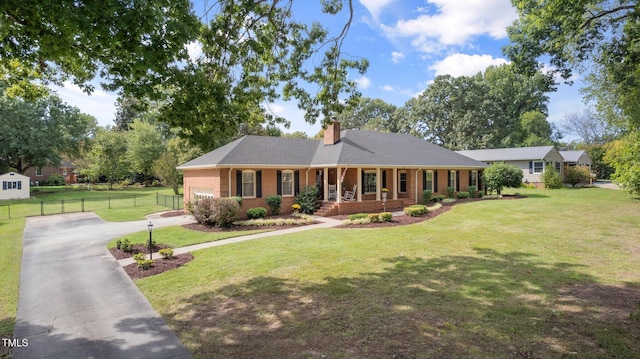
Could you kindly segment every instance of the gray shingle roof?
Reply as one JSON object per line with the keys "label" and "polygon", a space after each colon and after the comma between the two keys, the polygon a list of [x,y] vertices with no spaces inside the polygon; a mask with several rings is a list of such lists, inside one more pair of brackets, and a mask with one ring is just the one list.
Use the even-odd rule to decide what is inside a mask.
{"label": "gray shingle roof", "polygon": [[482,162],[508,161],[531,160],[538,160],[543,159],[555,148],[552,146],[538,146],[536,147],[508,148],[496,149],[471,150],[457,151],[457,153]]}
{"label": "gray shingle roof", "polygon": [[384,133],[354,130],[343,130],[341,134],[341,140],[333,145],[324,146],[323,141],[316,140],[255,136],[246,136],[230,143],[178,167],[179,169],[221,166],[227,167],[247,165],[262,166],[301,166],[310,167],[353,166],[360,165],[364,166],[430,168],[444,167],[453,168],[483,168],[485,164],[407,134]]}
{"label": "gray shingle roof", "polygon": [[585,154],[585,150],[577,150],[573,151],[559,151],[559,152],[566,162],[578,162],[581,156]]}

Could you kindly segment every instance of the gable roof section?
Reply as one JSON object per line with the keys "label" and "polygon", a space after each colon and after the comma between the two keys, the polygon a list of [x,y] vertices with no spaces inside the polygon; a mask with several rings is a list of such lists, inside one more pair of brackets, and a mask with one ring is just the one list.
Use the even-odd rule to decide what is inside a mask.
{"label": "gable roof section", "polygon": [[256,166],[267,167],[301,167],[354,166],[403,167],[412,168],[440,167],[457,168],[482,168],[487,166],[477,161],[436,145],[407,134],[384,133],[354,130],[343,130],[339,141],[332,145],[324,145],[323,141],[304,139],[258,136],[245,136],[178,167],[180,169],[197,169],[202,168]]}
{"label": "gable roof section", "polygon": [[539,146],[535,147],[509,148],[493,149],[473,150],[457,151],[457,153],[482,162],[514,161],[529,160],[540,160],[545,158],[548,154],[554,150],[554,146]]}
{"label": "gable roof section", "polygon": [[579,162],[581,159],[588,162],[591,162],[590,159],[584,150],[575,150],[573,151],[559,151],[559,152],[564,159],[564,162]]}

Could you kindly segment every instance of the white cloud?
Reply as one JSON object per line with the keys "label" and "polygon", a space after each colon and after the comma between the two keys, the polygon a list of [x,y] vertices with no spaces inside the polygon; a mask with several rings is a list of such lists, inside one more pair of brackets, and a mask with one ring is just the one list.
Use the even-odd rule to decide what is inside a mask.
{"label": "white cloud", "polygon": [[382,9],[388,5],[395,1],[396,0],[359,0],[362,5],[367,9],[374,19],[377,19]]}
{"label": "white cloud", "polygon": [[185,45],[190,59],[192,62],[196,62],[196,61],[202,54],[202,46],[200,42],[196,41],[193,41]]}
{"label": "white cloud", "polygon": [[385,85],[380,88],[384,91],[390,92],[394,92],[395,90],[393,86],[389,85]]}
{"label": "white cloud", "polygon": [[406,20],[400,20],[393,26],[380,25],[384,31],[390,38],[411,38],[411,45],[420,52],[431,53],[442,51],[446,46],[466,46],[475,36],[487,35],[495,39],[500,39],[507,36],[506,28],[518,17],[509,0],[474,0],[460,1],[438,0],[428,0],[429,4],[438,9],[438,13],[422,14],[415,18]]}
{"label": "white cloud", "polygon": [[98,85],[91,95],[84,93],[81,88],[69,82],[64,82],[63,87],[53,85],[49,86],[58,94],[58,96],[68,104],[79,108],[81,112],[94,116],[97,119],[100,126],[114,125],[115,114],[116,110],[115,104],[117,97],[116,93],[111,93],[100,90]]}
{"label": "white cloud", "polygon": [[371,80],[368,78],[364,76],[363,76],[358,79],[355,80],[358,85],[359,88],[362,89],[367,89],[371,84]]}
{"label": "white cloud", "polygon": [[393,63],[399,63],[405,56],[403,53],[395,51],[394,50],[391,54],[391,58]]}
{"label": "white cloud", "polygon": [[490,55],[468,55],[459,53],[447,57],[429,67],[430,70],[434,70],[436,76],[448,74],[454,77],[463,76],[471,76],[483,71],[488,67],[492,65],[500,65],[508,63],[507,59],[499,58],[495,58]]}

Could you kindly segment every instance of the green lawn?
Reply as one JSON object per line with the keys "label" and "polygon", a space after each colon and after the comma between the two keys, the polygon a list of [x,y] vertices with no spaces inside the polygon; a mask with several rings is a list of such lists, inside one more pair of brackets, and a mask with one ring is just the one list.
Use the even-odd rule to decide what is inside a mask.
{"label": "green lawn", "polygon": [[[153,239],[156,243],[168,245],[169,247],[176,248],[202,243],[215,241],[223,239],[265,232],[270,230],[225,231],[227,232],[205,232],[189,230],[179,226],[160,228],[153,231]],[[142,231],[137,233],[132,234],[115,239],[108,242],[107,248],[112,248],[116,246],[116,240],[122,240],[129,239],[131,244],[147,244],[149,239],[149,235],[148,231]]]}
{"label": "green lawn", "polygon": [[464,357],[504,358],[521,357],[640,358],[640,322],[640,200],[620,191],[589,188],[555,190],[518,190],[530,198],[510,200],[491,200],[461,204],[432,220],[411,226],[374,229],[333,229],[315,230],[202,250],[194,253],[195,259],[182,268],[137,281],[138,286],[197,358],[257,357],[266,358],[297,357],[365,358]]}

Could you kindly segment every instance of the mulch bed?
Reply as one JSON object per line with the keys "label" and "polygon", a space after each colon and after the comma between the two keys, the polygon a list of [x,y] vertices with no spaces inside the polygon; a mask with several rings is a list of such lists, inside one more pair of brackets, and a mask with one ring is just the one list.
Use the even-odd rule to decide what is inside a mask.
{"label": "mulch bed", "polygon": [[[389,227],[413,224],[425,221],[435,217],[451,209],[452,205],[445,205],[435,210],[431,210],[425,215],[417,217],[413,217],[405,215],[398,216],[394,216],[391,221],[387,222],[372,223],[362,224],[348,224],[340,225],[334,228],[374,228]],[[344,220],[348,219],[348,215],[341,215],[339,216],[330,217],[339,220]]]}
{"label": "mulch bed", "polygon": [[133,263],[125,266],[123,268],[128,275],[133,279],[138,279],[162,273],[179,267],[194,259],[193,255],[190,253],[186,253],[182,254],[176,255],[170,259],[162,258],[154,259],[154,262],[149,269],[138,268],[137,263]]}
{"label": "mulch bed", "polygon": [[[149,252],[148,246],[141,244],[132,244],[133,250],[130,252],[126,252],[120,249],[114,248],[109,249],[113,257],[117,260],[129,258],[138,253],[143,253],[148,254]],[[169,246],[162,244],[155,244],[152,246],[153,252],[157,252],[161,249],[165,248],[169,248]]]}

